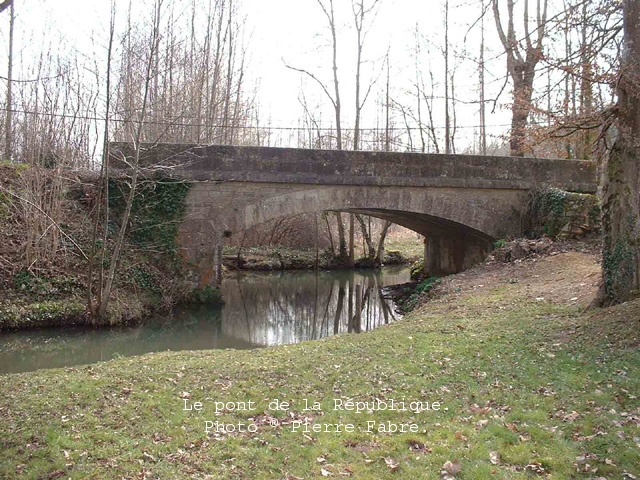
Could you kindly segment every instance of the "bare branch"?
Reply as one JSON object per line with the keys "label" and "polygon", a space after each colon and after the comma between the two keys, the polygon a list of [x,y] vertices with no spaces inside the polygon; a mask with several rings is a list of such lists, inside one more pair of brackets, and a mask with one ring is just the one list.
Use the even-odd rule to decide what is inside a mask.
{"label": "bare branch", "polygon": [[329,92],[326,86],[312,73],[304,69],[297,68],[289,65],[283,60],[285,67],[291,70],[301,73],[305,74],[314,80],[319,85],[335,107],[336,103],[334,99]]}

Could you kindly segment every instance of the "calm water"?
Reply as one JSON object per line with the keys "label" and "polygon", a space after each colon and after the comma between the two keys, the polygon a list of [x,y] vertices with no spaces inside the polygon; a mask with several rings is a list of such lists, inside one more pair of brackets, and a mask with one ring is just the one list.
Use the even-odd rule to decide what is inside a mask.
{"label": "calm water", "polygon": [[[0,333],[0,374],[92,363],[122,356],[138,355],[150,352],[227,348],[246,349],[293,343],[332,335],[338,333],[367,331],[398,319],[392,301],[380,297],[380,287],[409,281],[409,269],[405,267],[386,267],[381,271],[285,272],[241,274],[223,281],[222,290],[226,305],[219,307],[194,307],[176,309],[171,315],[153,318],[138,326],[103,329],[50,329],[34,331]],[[361,306],[360,317],[356,313],[358,302]],[[360,303],[355,295],[360,293]]]}

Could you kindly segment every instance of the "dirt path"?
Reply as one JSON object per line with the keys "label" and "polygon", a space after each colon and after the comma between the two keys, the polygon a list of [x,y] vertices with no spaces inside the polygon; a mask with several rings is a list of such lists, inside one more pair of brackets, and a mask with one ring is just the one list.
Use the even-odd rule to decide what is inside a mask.
{"label": "dirt path", "polygon": [[493,262],[479,266],[471,270],[444,279],[440,291],[449,294],[459,294],[484,288],[490,288],[504,283],[516,285],[524,298],[563,304],[589,305],[596,295],[600,279],[600,264],[597,255],[589,253],[567,252],[525,259],[506,264]]}

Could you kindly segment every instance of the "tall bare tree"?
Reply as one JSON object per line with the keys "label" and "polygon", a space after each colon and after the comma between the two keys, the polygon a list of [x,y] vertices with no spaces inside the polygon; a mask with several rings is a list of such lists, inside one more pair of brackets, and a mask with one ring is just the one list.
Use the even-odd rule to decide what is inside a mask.
{"label": "tall bare tree", "polygon": [[494,17],[498,34],[507,58],[507,72],[513,83],[513,92],[512,115],[510,138],[510,148],[512,156],[524,156],[526,145],[526,131],[527,121],[532,109],[533,86],[536,66],[542,57],[547,20],[548,0],[536,0],[536,27],[534,31],[530,32],[529,0],[524,0],[523,9],[524,47],[522,47],[516,35],[514,13],[514,0],[507,0],[507,29],[505,34],[499,6],[499,0],[492,0]]}
{"label": "tall bare tree", "polygon": [[452,136],[451,129],[450,110],[449,103],[450,105],[449,86],[449,38],[449,0],[445,0],[445,9],[444,28],[445,34],[443,51],[445,64],[444,73],[444,82],[445,92],[444,96],[445,106],[445,153],[447,154],[451,153]]}
{"label": "tall bare tree", "polygon": [[13,114],[12,109],[13,102],[12,98],[13,78],[13,54],[14,32],[15,16],[13,0],[5,0],[0,6],[0,12],[8,8],[9,10],[9,46],[7,72],[6,110],[5,131],[5,156],[7,160],[11,159],[13,151],[12,146],[13,124],[12,126]]}
{"label": "tall bare tree", "polygon": [[355,85],[355,120],[353,140],[353,150],[360,150],[360,132],[361,112],[366,102],[374,83],[371,82],[368,89],[361,102],[361,77],[362,57],[367,31],[365,23],[369,14],[376,15],[376,10],[381,0],[372,0],[369,5],[365,5],[365,0],[352,0],[352,9],[357,40],[356,62]]}
{"label": "tall bare tree", "polygon": [[[330,32],[331,40],[333,84],[333,95],[327,86],[314,74],[310,71],[285,64],[287,68],[305,74],[316,82],[321,88],[331,103],[333,107],[335,117],[336,137],[336,146],[338,150],[343,150],[342,123],[341,124],[342,110],[338,69],[337,51],[338,47],[335,10],[333,0],[327,0],[326,4],[321,0],[316,0],[324,15]],[[347,245],[344,225],[341,213],[335,211],[335,215],[338,226],[339,256],[344,259],[348,257],[347,250]]]}
{"label": "tall bare tree", "polygon": [[[103,135],[103,155],[100,173],[100,188],[98,196],[92,233],[91,249],[89,257],[87,295],[87,305],[89,313],[95,318],[97,317],[96,303],[100,307],[102,300],[102,296],[104,285],[104,260],[106,256],[109,215],[109,189],[110,131],[109,126],[111,111],[111,75],[112,59],[115,30],[115,0],[111,1],[109,36],[107,50],[105,97],[105,115]],[[98,256],[96,241],[101,220],[103,235],[101,248]],[[97,287],[94,292],[94,272],[96,257],[99,258],[99,272],[97,282]],[[94,296],[97,292],[96,302],[94,304]]]}
{"label": "tall bare tree", "polygon": [[155,73],[154,69],[158,52],[161,33],[160,26],[163,0],[155,0],[151,31],[148,41],[144,72],[142,79],[142,97],[138,118],[131,122],[130,129],[132,133],[134,153],[133,158],[128,162],[131,169],[131,177],[129,183],[129,190],[124,211],[113,252],[111,256],[111,262],[101,297],[98,314],[101,318],[106,315],[112,289],[117,272],[134,199],[139,175],[139,164],[142,147],[143,132],[149,103],[149,97]]}

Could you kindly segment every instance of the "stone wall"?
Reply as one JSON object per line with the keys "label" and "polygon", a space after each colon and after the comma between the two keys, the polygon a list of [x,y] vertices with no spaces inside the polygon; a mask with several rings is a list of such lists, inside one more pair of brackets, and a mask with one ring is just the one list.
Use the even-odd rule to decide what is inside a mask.
{"label": "stone wall", "polygon": [[547,235],[553,238],[567,239],[572,238],[578,238],[592,232],[600,231],[600,206],[596,195],[575,193],[554,189],[534,192],[531,204],[531,233],[536,236]]}

